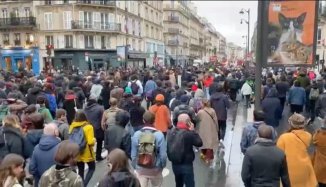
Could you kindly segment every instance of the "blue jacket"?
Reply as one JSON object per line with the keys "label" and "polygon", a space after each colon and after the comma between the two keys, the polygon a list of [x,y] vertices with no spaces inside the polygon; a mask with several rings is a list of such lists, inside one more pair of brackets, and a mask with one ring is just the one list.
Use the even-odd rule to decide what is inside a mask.
{"label": "blue jacket", "polygon": [[157,84],[152,80],[148,80],[145,85],[144,92],[145,93],[149,92],[147,91],[152,91],[156,89],[157,88]]}
{"label": "blue jacket", "polygon": [[[258,136],[258,129],[259,125],[263,123],[262,121],[255,121],[257,122],[252,122],[247,124],[244,128],[243,130],[240,144],[241,150],[242,153],[245,154],[247,149],[251,146],[254,145],[256,140]],[[273,135],[273,140],[275,141],[277,137],[277,133],[274,128]]]}
{"label": "blue jacket", "polygon": [[263,100],[261,106],[265,114],[265,122],[266,124],[271,126],[276,127],[279,125],[279,121],[282,117],[282,113],[280,101],[277,95],[277,93],[273,93],[271,90]]}
{"label": "blue jacket", "polygon": [[288,99],[288,103],[291,104],[300,105],[304,105],[306,102],[306,93],[304,89],[305,88],[299,87],[295,87],[293,86],[289,91]]}
{"label": "blue jacket", "polygon": [[33,153],[29,167],[29,172],[34,176],[35,182],[34,186],[38,186],[38,183],[43,173],[53,165],[55,164],[54,158],[59,142],[60,144],[60,139],[56,137],[52,136],[43,135],[39,143],[35,148]]}
{"label": "blue jacket", "polygon": [[144,169],[137,165],[138,147],[139,143],[139,139],[142,132],[140,131],[145,130],[155,130],[154,134],[156,138],[156,147],[158,152],[157,156],[156,165],[155,169],[163,170],[163,169],[166,165],[167,156],[166,143],[163,133],[159,131],[152,127],[145,127],[140,130],[135,132],[132,138],[131,153],[131,158],[133,167],[137,170],[138,170]]}
{"label": "blue jacket", "polygon": [[33,130],[28,130],[28,131],[24,139],[24,153],[27,158],[30,158],[32,155],[34,149],[37,144],[39,144],[41,138],[43,134],[43,129],[31,129]]}

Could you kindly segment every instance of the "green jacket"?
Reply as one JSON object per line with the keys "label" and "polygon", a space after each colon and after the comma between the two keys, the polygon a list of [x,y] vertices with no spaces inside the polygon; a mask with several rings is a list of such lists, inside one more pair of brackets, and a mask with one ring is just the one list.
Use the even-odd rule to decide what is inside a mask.
{"label": "green jacket", "polygon": [[82,179],[78,174],[73,171],[71,167],[64,168],[59,170],[55,168],[56,166],[54,165],[45,172],[42,176],[40,180],[39,185],[41,187],[84,187]]}
{"label": "green jacket", "polygon": [[46,109],[48,108],[42,106],[38,111],[43,117],[44,119],[45,124],[47,124],[53,121],[52,115],[51,114],[49,110],[50,109]]}

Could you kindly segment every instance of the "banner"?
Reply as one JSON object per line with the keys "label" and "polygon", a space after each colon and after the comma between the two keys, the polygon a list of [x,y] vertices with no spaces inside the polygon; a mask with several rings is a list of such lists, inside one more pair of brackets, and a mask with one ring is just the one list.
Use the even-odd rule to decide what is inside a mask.
{"label": "banner", "polygon": [[266,24],[267,30],[268,32],[264,34],[267,41],[266,53],[267,57],[267,66],[302,66],[313,65],[314,60],[315,44],[317,24],[317,19],[318,1],[269,1],[268,6],[268,24]]}

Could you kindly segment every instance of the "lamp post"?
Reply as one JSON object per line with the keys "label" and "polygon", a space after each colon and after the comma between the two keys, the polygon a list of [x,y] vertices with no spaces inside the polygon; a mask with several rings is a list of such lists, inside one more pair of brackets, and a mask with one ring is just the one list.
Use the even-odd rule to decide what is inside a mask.
{"label": "lamp post", "polygon": [[[240,23],[241,25],[244,21],[246,23],[248,27],[247,30],[248,34],[247,35],[247,49],[246,53],[247,51],[246,58],[247,56],[248,55],[250,50],[249,47],[250,30],[250,9],[241,9],[239,13],[239,14],[243,14],[242,15],[246,13],[247,13],[248,17],[247,20],[243,19],[241,19]],[[249,65],[249,63],[246,59],[246,67],[250,66]]]}
{"label": "lamp post", "polygon": [[246,53],[247,53],[245,56],[245,60],[247,60],[247,55],[249,53],[249,49],[248,38],[247,40],[248,36],[247,35],[243,35],[242,38],[245,38],[245,42],[244,45],[245,43]]}

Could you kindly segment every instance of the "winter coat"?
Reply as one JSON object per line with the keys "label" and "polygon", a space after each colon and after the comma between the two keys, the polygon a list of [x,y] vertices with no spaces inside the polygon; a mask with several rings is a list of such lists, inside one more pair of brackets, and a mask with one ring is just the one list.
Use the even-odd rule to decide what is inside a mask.
{"label": "winter coat", "polygon": [[252,89],[250,85],[246,82],[247,83],[244,83],[241,89],[242,96],[243,95],[251,95],[252,93]]}
{"label": "winter coat", "polygon": [[[195,103],[197,99],[198,102],[198,99],[201,103],[201,108],[203,104],[202,103],[202,102],[205,97],[205,95],[202,89],[197,89],[195,93],[194,98],[192,98],[189,102],[189,106],[195,109],[196,108]],[[197,110],[196,112],[198,112]]]}
{"label": "winter coat", "polygon": [[30,129],[32,130],[28,130],[26,136],[24,138],[24,153],[27,159],[31,157],[33,152],[36,145],[39,144],[41,138],[43,134],[43,129]]}
{"label": "winter coat", "polygon": [[303,130],[292,130],[291,132],[285,133],[280,136],[277,142],[277,146],[285,152],[288,168],[290,178],[291,186],[296,187],[313,187],[317,186],[317,182],[315,174],[310,157],[309,157],[307,149],[310,145],[311,139],[311,134]]}
{"label": "winter coat", "polygon": [[268,187],[266,186],[275,187],[280,187],[280,179],[281,179],[283,187],[290,187],[290,182],[288,174],[287,164],[284,152],[275,145],[271,140],[261,139],[257,139],[256,144],[250,147],[247,151],[244,157],[241,174],[245,187]]}
{"label": "winter coat", "polygon": [[41,106],[38,111],[43,117],[45,125],[46,124],[47,124],[53,121],[53,119],[49,109],[44,106]]}
{"label": "winter coat", "polygon": [[261,106],[265,114],[265,122],[266,124],[271,126],[276,127],[279,125],[279,121],[282,117],[282,113],[280,101],[277,95],[272,93],[273,92],[269,92],[267,96],[263,100]]}
{"label": "winter coat", "polygon": [[84,136],[86,141],[86,148],[79,154],[78,159],[79,162],[83,162],[85,163],[90,162],[95,160],[95,155],[93,147],[96,141],[94,135],[94,129],[92,125],[86,121],[82,122],[74,122],[70,125],[69,130],[69,134],[71,133],[74,128],[80,127],[84,125],[84,127],[82,127],[84,132]]}
{"label": "winter coat", "polygon": [[101,92],[103,88],[103,86],[99,84],[93,84],[91,90],[90,91],[90,95],[91,95],[95,96],[97,100],[99,99]]}
{"label": "winter coat", "polygon": [[20,130],[16,128],[3,126],[3,132],[5,136],[5,140],[8,148],[9,153],[14,153],[24,157],[24,139],[22,134]]}
{"label": "winter coat", "polygon": [[65,100],[63,104],[63,109],[65,109],[67,113],[67,120],[68,124],[71,124],[73,121],[75,117],[75,112],[76,114],[75,108],[76,106],[75,99],[69,99],[65,98]]}
{"label": "winter coat", "polygon": [[36,104],[36,100],[38,96],[42,96],[46,98],[46,96],[44,92],[43,92],[41,88],[37,87],[35,87],[30,89],[29,90],[27,94],[26,101],[26,102],[28,105],[35,104]]}
{"label": "winter coat", "polygon": [[322,117],[320,118],[325,119],[326,115],[326,92],[325,92],[321,94],[320,94],[318,99],[316,103],[316,112],[317,116]]}
{"label": "winter coat", "polygon": [[106,121],[104,121],[104,122],[106,126],[115,125],[116,123],[116,117],[115,117],[118,111],[119,111],[123,110],[118,108],[119,107],[112,107],[114,106],[111,107],[108,109],[104,111],[103,116],[104,118],[105,116]]}
{"label": "winter coat", "polygon": [[218,120],[227,120],[227,110],[230,106],[230,104],[227,96],[224,94],[220,92],[217,92],[212,95],[211,95],[210,99],[211,103],[211,106],[215,111],[217,115]]}
{"label": "winter coat", "polygon": [[308,77],[304,74],[300,74],[297,78],[296,80],[301,84],[299,85],[305,89],[310,85],[310,81]]}
{"label": "winter coat", "polygon": [[306,94],[305,90],[301,87],[297,87],[293,86],[289,91],[288,98],[288,103],[291,104],[300,105],[304,105],[306,102]]}
{"label": "winter coat", "polygon": [[156,89],[157,87],[157,83],[156,85],[155,81],[151,80],[148,80],[145,85],[144,90],[145,95],[147,93],[150,91],[152,91]]}
{"label": "winter coat", "polygon": [[113,187],[117,186],[136,187],[140,187],[140,184],[137,178],[131,173],[127,171],[122,171],[118,172],[113,172],[108,175],[105,175],[103,179],[99,182],[99,186],[97,187]]}
{"label": "winter coat", "polygon": [[131,136],[128,131],[124,128],[118,125],[110,125],[105,132],[104,142],[104,146],[108,151],[108,155],[113,149],[118,148],[124,150],[127,156],[130,158],[131,150]]}
{"label": "winter coat", "polygon": [[100,96],[102,98],[102,102],[104,109],[108,109],[110,106],[110,102],[109,104],[110,98],[110,89],[108,88],[103,88]]}
{"label": "winter coat", "polygon": [[326,184],[326,172],[325,174],[326,166],[326,130],[325,128],[321,128],[323,129],[320,129],[314,134],[313,139],[313,143],[315,146],[315,151],[313,157],[313,163],[314,169],[316,176],[318,182],[321,183]]}
{"label": "winter coat", "polygon": [[57,125],[59,132],[59,136],[61,140],[65,140],[69,139],[69,125],[65,122],[56,120],[52,121],[56,124],[57,124]]}
{"label": "winter coat", "polygon": [[286,81],[281,81],[276,83],[276,88],[278,92],[278,97],[281,98],[285,98],[287,93],[288,92],[290,87],[288,82]]}
{"label": "winter coat", "polygon": [[198,132],[200,137],[201,137],[203,144],[202,149],[216,149],[218,145],[218,120],[214,109],[206,107],[205,107],[198,112],[197,116],[199,120],[199,127]]}
{"label": "winter coat", "polygon": [[95,132],[95,136],[97,140],[98,139],[103,140],[104,136],[104,132],[101,126],[101,121],[103,114],[104,110],[103,106],[102,106],[97,103],[87,103],[87,105],[84,110],[88,121],[92,124]]}
{"label": "winter coat", "polygon": [[162,132],[167,132],[167,130],[171,125],[170,111],[169,110],[167,106],[163,105],[155,105],[157,104],[153,105],[148,110],[154,114],[155,114],[155,123],[154,121],[155,127],[156,129],[161,131]]}
{"label": "winter coat", "polygon": [[130,123],[132,127],[144,126],[143,125],[144,123],[142,117],[145,112],[145,109],[141,106],[132,106],[129,111],[130,115]]}
{"label": "winter coat", "polygon": [[82,179],[73,169],[74,168],[68,167],[58,168],[58,166],[56,165],[54,165],[44,173],[41,178],[39,183],[40,185],[40,187],[52,187],[56,186],[61,187],[84,187]]}
{"label": "winter coat", "polygon": [[31,161],[29,165],[29,171],[33,176],[36,184],[33,185],[38,186],[38,183],[40,179],[44,172],[50,168],[51,166],[55,164],[55,162],[54,157],[58,147],[60,141],[57,137],[44,135],[41,139],[39,143],[35,148],[33,154],[31,158]]}

